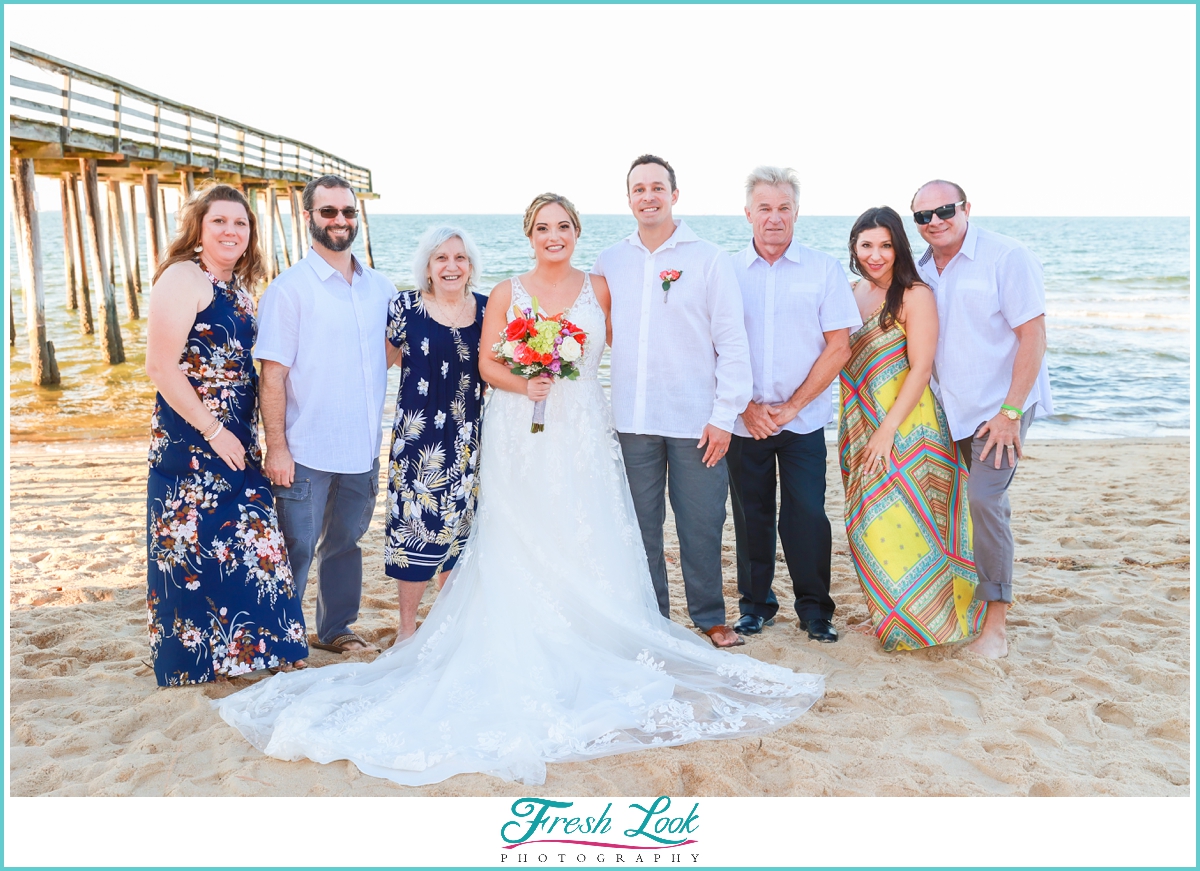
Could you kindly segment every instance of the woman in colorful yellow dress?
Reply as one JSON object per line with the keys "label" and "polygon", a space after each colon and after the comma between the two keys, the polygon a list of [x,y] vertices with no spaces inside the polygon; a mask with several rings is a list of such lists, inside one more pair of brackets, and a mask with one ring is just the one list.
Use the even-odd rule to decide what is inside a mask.
{"label": "woman in colorful yellow dress", "polygon": [[972,552],[966,482],[968,473],[951,438],[945,415],[929,387],[938,335],[938,314],[932,290],[920,282],[901,217],[889,206],[869,209],[855,221],[850,237],[851,270],[864,278],[853,289],[864,324],[851,338],[851,358],[840,374],[839,459],[845,494],[845,519],[852,558],[868,605],[873,631],[886,650],[910,650],[961,641],[979,632],[986,605],[973,599],[977,578]]}

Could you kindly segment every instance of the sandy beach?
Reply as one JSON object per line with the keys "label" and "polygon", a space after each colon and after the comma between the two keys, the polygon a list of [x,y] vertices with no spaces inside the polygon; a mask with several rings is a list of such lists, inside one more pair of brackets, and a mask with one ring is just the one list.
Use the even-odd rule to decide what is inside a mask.
{"label": "sandy beach", "polygon": [[[797,722],[768,736],[701,743],[552,766],[538,795],[857,796],[941,795],[1186,796],[1190,791],[1190,443],[1185,439],[1031,443],[1012,490],[1017,555],[1016,602],[1009,619],[1011,651],[1007,659],[988,662],[956,648],[887,655],[872,638],[852,630],[868,616],[846,548],[836,456],[830,451],[827,506],[834,528],[833,593],[842,640],[833,646],[807,641],[787,603],[777,623],[738,651],[788,667],[826,675],[827,695]],[[145,614],[145,451],[142,445],[15,445],[9,459],[11,786],[12,795],[334,796],[352,795],[521,796],[529,787],[469,774],[424,788],[407,788],[361,774],[352,763],[281,762],[261,756],[208,706],[246,682],[160,691],[148,666]],[[377,644],[388,645],[396,629],[396,591],[382,571],[382,498],[365,543],[366,581],[358,630]],[[688,626],[673,531],[669,543],[674,619]],[[726,527],[725,594],[730,623],[737,615],[731,520]],[[781,601],[791,602],[781,553],[776,584]],[[315,649],[309,661],[318,668],[341,658]],[[311,619],[315,585],[310,585],[305,613]],[[431,584],[421,617],[435,595]]]}

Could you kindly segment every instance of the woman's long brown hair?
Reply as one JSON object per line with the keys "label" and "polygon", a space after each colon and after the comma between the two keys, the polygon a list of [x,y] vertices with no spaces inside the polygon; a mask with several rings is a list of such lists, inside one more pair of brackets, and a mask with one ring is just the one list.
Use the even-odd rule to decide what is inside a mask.
{"label": "woman's long brown hair", "polygon": [[259,245],[256,217],[246,198],[238,189],[226,184],[216,184],[198,189],[182,208],[177,232],[168,249],[167,254],[154,274],[153,281],[157,282],[165,269],[175,263],[194,260],[196,256],[194,249],[200,243],[202,222],[214,202],[223,201],[238,203],[245,209],[249,224],[249,236],[247,250],[234,266],[234,274],[243,288],[253,289],[260,280],[265,277],[265,267]]}
{"label": "woman's long brown hair", "polygon": [[887,206],[868,209],[856,220],[851,230],[849,243],[851,272],[866,277],[857,256],[856,247],[859,236],[866,229],[884,228],[890,232],[894,255],[892,282],[887,290],[883,309],[879,322],[882,329],[887,330],[896,322],[902,309],[904,293],[914,284],[922,282],[914,260],[904,224],[898,213]]}

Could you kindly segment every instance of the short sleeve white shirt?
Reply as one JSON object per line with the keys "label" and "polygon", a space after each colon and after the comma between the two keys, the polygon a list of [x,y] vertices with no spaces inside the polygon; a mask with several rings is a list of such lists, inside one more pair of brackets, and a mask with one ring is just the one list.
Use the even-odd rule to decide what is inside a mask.
{"label": "short sleeve white shirt", "polygon": [[[771,265],[759,255],[753,243],[733,258],[741,291],[753,378],[753,402],[774,405],[786,402],[809,375],[810,370],[827,345],[823,333],[845,328],[856,329],[863,324],[845,270],[836,258],[793,241],[781,258]],[[820,429],[833,419],[832,390],[825,389],[782,428],[800,435]],[[751,436],[740,415],[734,433],[742,437]]]}
{"label": "short sleeve white shirt", "polygon": [[[676,221],[675,233],[654,252],[647,249],[636,232],[601,253],[591,271],[607,278],[612,300],[611,396],[616,428],[619,432],[699,439],[707,423],[730,432],[750,399],[752,382],[740,295],[730,256],[715,245],[699,238],[681,221]],[[664,295],[660,273],[676,269],[681,275]]]}
{"label": "short sleeve white shirt", "polygon": [[[1012,371],[1019,343],[1013,329],[1045,313],[1045,293],[1041,263],[1027,248],[1015,240],[969,223],[962,247],[939,275],[930,247],[917,263],[922,278],[934,291],[939,317],[939,335],[935,354],[933,388],[943,406],[954,440],[970,437],[981,424],[998,414],[1011,385]],[[1054,413],[1047,367],[1044,357],[1037,377],[1025,401],[1023,411],[1034,409],[1039,417]]]}
{"label": "short sleeve white shirt", "polygon": [[386,277],[354,260],[353,280],[351,284],[311,247],[305,258],[280,274],[264,292],[258,307],[259,330],[254,352],[258,359],[273,361],[290,368],[286,379],[286,439],[294,461],[310,468],[331,473],[356,474],[369,471],[380,452],[386,384],[385,337],[389,304],[397,289]]}

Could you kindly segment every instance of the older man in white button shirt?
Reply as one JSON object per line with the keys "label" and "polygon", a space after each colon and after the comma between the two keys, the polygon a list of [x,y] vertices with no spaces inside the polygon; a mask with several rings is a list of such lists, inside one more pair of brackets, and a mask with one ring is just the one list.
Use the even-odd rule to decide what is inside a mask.
{"label": "older man in white button shirt", "polygon": [[627,176],[627,198],[639,228],[630,236],[601,253],[591,271],[606,278],[612,295],[611,395],[614,415],[641,534],[661,614],[669,618],[669,600],[663,539],[667,485],[676,523],[688,611],[694,623],[720,648],[740,644],[744,641],[726,625],[722,583],[721,540],[729,484],[725,459],[734,422],[750,398],[751,379],[739,292],[728,253],[698,238],[684,223],[671,217],[678,194],[674,171],[664,159],[646,154],[635,160]]}
{"label": "older man in white button shirt", "polygon": [[752,243],[733,259],[742,294],[753,373],[753,398],[736,424],[729,459],[737,548],[741,617],[733,628],[741,634],[755,634],[771,623],[779,607],[772,588],[776,553],[776,485],[782,495],[777,529],[792,583],[799,626],[813,640],[836,643],[838,636],[832,622],[835,605],[830,595],[832,534],[825,508],[826,445],[823,427],[834,417],[830,385],[850,356],[849,333],[863,323],[845,272],[839,260],[795,241],[794,224],[799,188],[793,169],[763,166],[753,170],[746,182],[746,216],[753,229]]}
{"label": "older man in white button shirt", "polygon": [[362,555],[358,543],[368,528],[377,496],[386,378],[385,336],[389,304],[396,288],[382,275],[364,266],[350,253],[357,231],[357,198],[348,181],[329,174],[307,184],[303,196],[304,218],[308,221],[313,245],[305,258],[279,275],[264,293],[259,306],[259,332],[254,354],[262,363],[261,406],[266,439],[265,471],[272,483],[280,523],[301,600],[314,554],[319,562],[315,646],[336,652],[374,649],[349,628],[358,616],[362,583]]}
{"label": "older man in white button shirt", "polygon": [[1022,453],[1022,445],[1033,417],[1054,413],[1046,362],[1045,295],[1041,264],[1027,248],[1012,239],[969,223],[970,204],[960,185],[936,179],[920,187],[911,204],[919,232],[930,246],[918,262],[919,273],[934,292],[939,315],[939,332],[934,361],[934,387],[945,411],[952,434],[969,469],[968,497],[973,529],[973,548],[979,579],[975,597],[989,603],[981,636],[968,648],[992,659],[1007,655],[1006,614],[1011,603],[1014,548],[1007,491]]}

